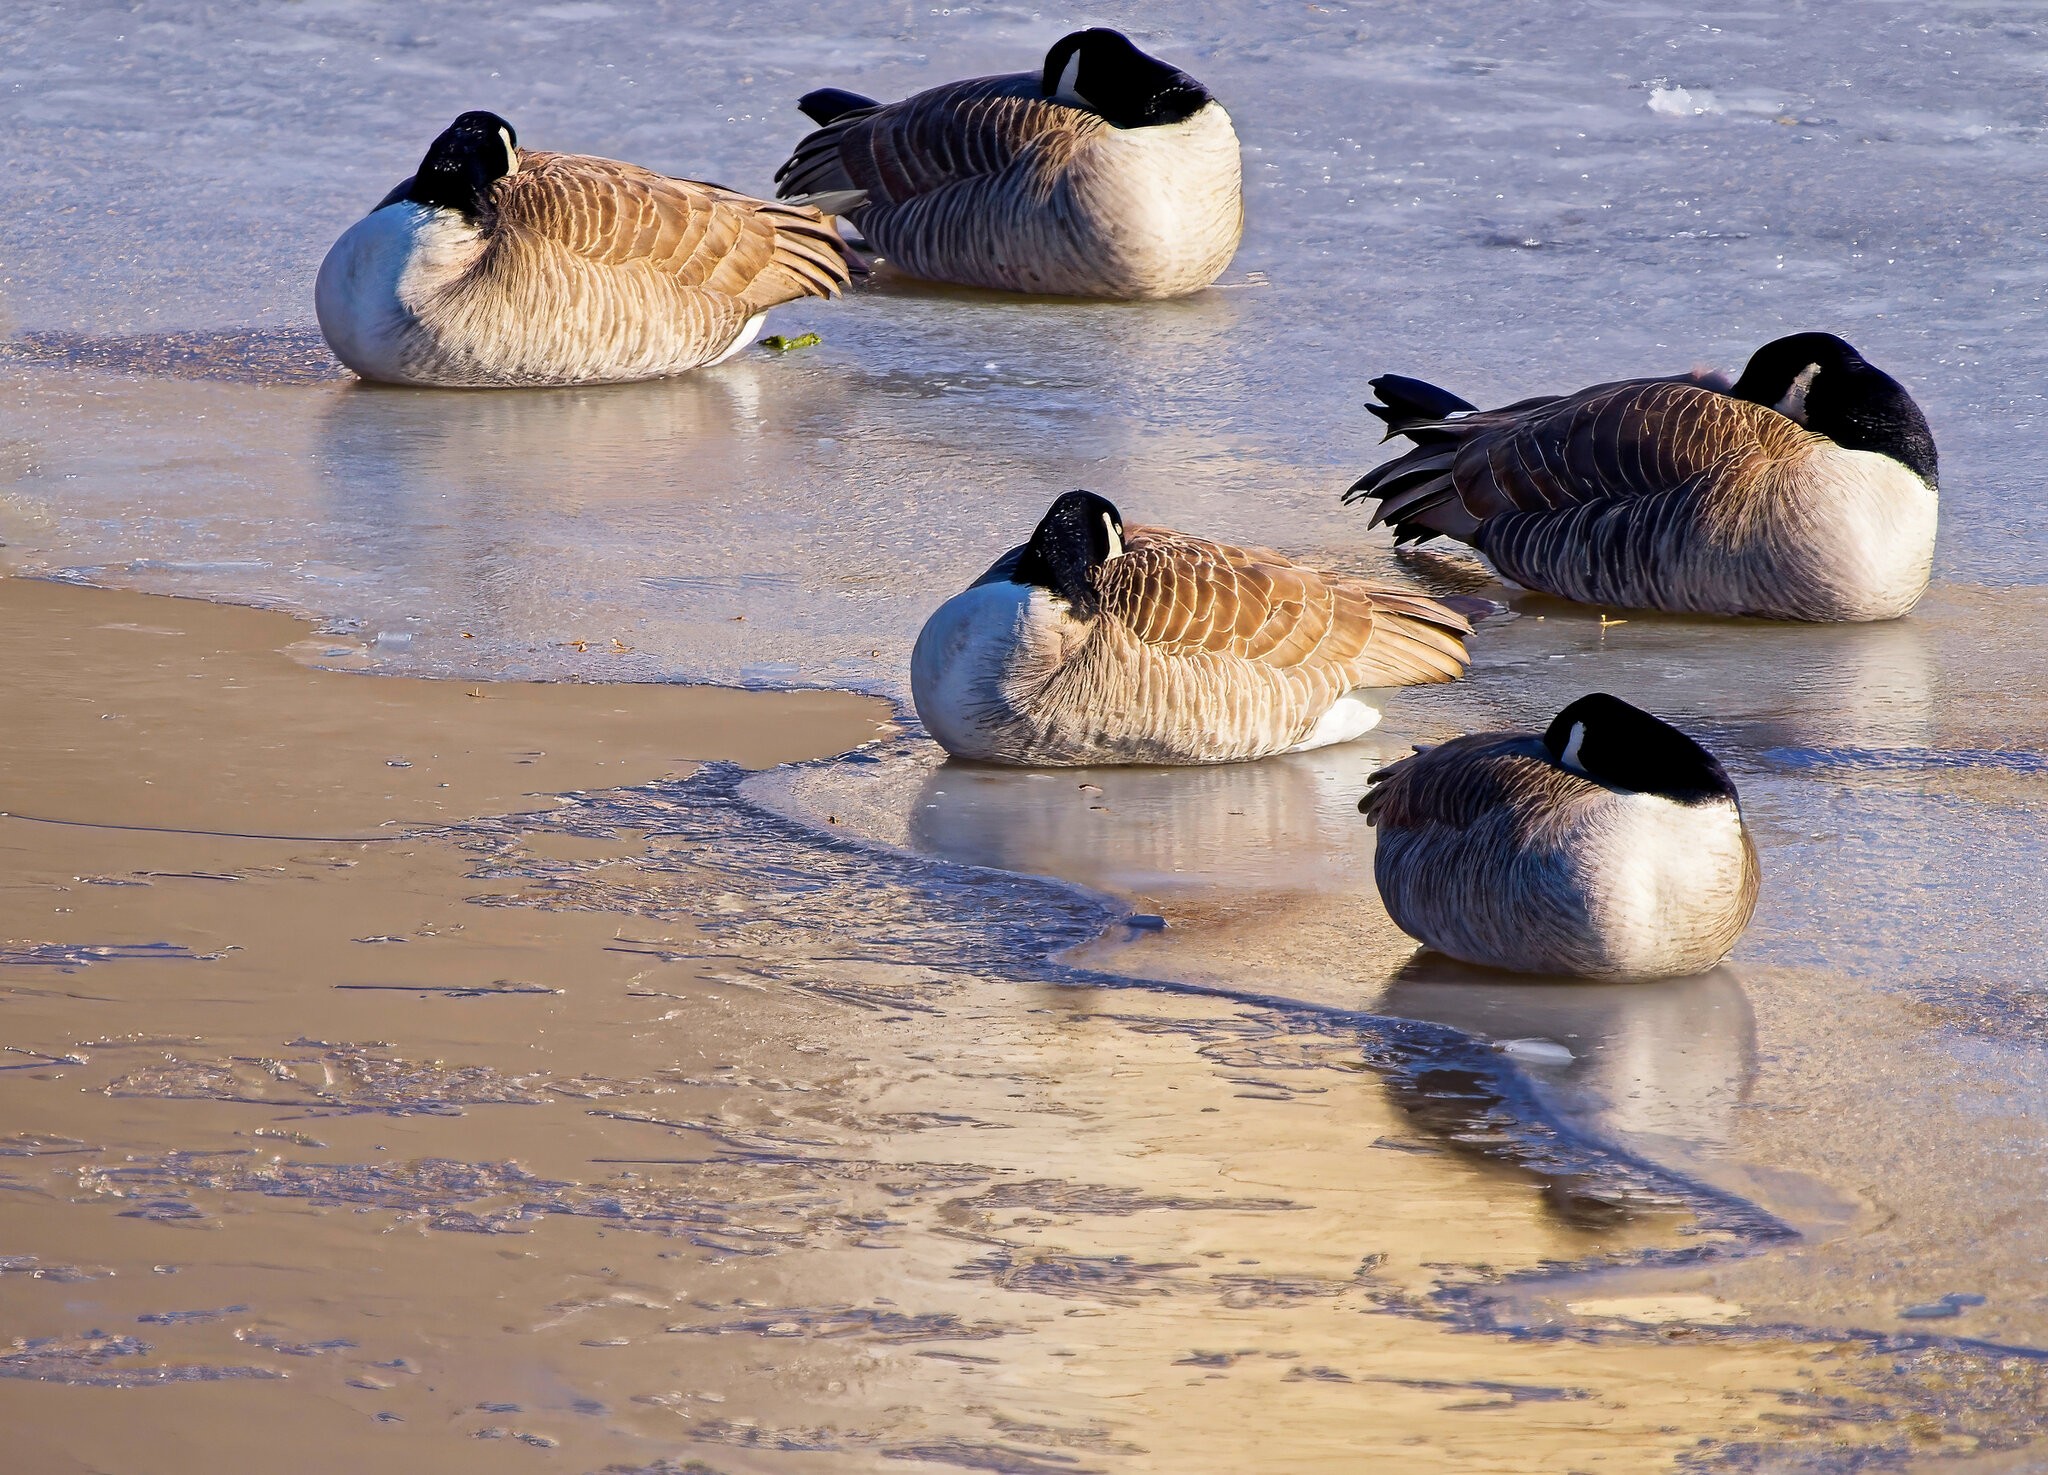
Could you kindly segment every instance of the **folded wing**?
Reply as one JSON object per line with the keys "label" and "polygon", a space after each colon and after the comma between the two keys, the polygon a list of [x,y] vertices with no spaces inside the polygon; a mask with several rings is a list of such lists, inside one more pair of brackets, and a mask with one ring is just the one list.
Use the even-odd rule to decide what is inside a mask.
{"label": "folded wing", "polygon": [[1519,844],[1533,841],[1539,828],[1595,788],[1586,780],[1550,763],[1539,739],[1527,734],[1494,732],[1466,735],[1417,752],[1372,774],[1361,809],[1373,825],[1412,831],[1430,826],[1461,833],[1486,823],[1511,822],[1508,832]]}
{"label": "folded wing", "polygon": [[1002,174],[1027,155],[1043,163],[1048,177],[1087,133],[1106,125],[1092,115],[1051,102],[1037,94],[1036,78],[1021,75],[968,80],[924,92],[899,102],[844,112],[803,139],[777,174],[778,193],[785,198],[849,189],[865,191],[868,202],[849,216],[858,220],[864,211],[884,210],[954,186]]}
{"label": "folded wing", "polygon": [[1373,521],[1392,523],[1402,543],[1445,534],[1470,542],[1481,524],[1502,514],[1548,512],[1616,500],[1698,492],[1722,478],[1742,479],[1754,474],[1758,462],[1795,456],[1814,438],[1777,412],[1691,382],[1659,379],[1609,383],[1568,396],[1401,426],[1419,444],[1407,454],[1370,472],[1352,490],[1349,497],[1379,500]]}
{"label": "folded wing", "polygon": [[1217,654],[1308,674],[1335,673],[1345,688],[1448,682],[1460,675],[1467,661],[1462,639],[1472,628],[1461,614],[1419,592],[1374,587],[1359,580],[1298,565],[1272,550],[1238,548],[1160,529],[1128,526],[1126,552],[1102,567],[1097,579],[1105,610],[1147,645],[1175,655]]}
{"label": "folded wing", "polygon": [[816,210],[799,204],[764,201],[713,185],[673,178],[626,163],[580,156],[525,152],[519,170],[500,182],[492,199],[502,231],[543,237],[563,248],[608,266],[640,266],[671,278],[677,285],[722,293],[751,308],[764,308],[804,296],[834,297],[850,278],[846,250],[829,221]]}

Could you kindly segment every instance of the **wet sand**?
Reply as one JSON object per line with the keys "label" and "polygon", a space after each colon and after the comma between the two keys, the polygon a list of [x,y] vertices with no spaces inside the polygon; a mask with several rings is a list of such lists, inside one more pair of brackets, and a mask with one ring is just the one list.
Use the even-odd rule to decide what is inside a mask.
{"label": "wet sand", "polygon": [[[1366,1019],[1256,998],[1135,987],[1043,957],[1094,937],[1110,915],[1094,899],[1014,877],[931,875],[866,845],[800,830],[747,800],[740,769],[849,749],[888,725],[882,704],[849,696],[586,685],[480,687],[311,670],[282,649],[347,662],[348,647],[277,614],[12,579],[0,582],[0,674],[16,712],[0,762],[0,937],[0,1410],[20,1469],[178,1474],[226,1469],[691,1470],[1189,1471],[1252,1447],[1286,1470],[1715,1467],[1770,1456],[1996,1451],[2040,1409],[2038,1362],[1935,1341],[1883,1344],[1739,1323],[1742,1307],[1667,1283],[1605,1284],[1510,1331],[1471,1308],[1545,1268],[1736,1256],[1767,1227],[1624,1162],[1581,1175],[1568,1138],[1535,1143],[1497,1092],[1513,1084],[1450,1035],[1387,1036]],[[938,885],[972,896],[968,947],[934,917]]]}

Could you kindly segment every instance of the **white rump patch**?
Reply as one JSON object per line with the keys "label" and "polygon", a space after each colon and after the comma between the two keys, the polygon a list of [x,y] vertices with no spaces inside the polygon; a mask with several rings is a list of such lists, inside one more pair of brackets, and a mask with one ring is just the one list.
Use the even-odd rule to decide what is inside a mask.
{"label": "white rump patch", "polygon": [[749,318],[731,344],[717,357],[708,361],[706,367],[722,364],[748,347],[758,336],[765,322],[766,313],[762,312]]}
{"label": "white rump patch", "polygon": [[1286,751],[1301,752],[1351,741],[1370,731],[1380,723],[1383,715],[1380,709],[1363,698],[1359,693],[1353,692],[1340,697],[1318,719],[1306,737]]}

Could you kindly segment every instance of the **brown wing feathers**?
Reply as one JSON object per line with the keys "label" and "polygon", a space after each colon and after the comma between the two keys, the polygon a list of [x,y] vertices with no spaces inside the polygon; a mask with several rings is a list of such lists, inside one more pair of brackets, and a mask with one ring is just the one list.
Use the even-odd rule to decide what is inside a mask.
{"label": "brown wing feathers", "polygon": [[1146,644],[1177,654],[1220,653],[1279,669],[1336,670],[1349,686],[1390,685],[1452,680],[1462,672],[1466,660],[1462,639],[1471,629],[1465,618],[1421,593],[1375,588],[1357,580],[1297,565],[1271,550],[1236,548],[1158,529],[1129,526],[1126,553],[1105,565],[1098,577],[1105,610]]}
{"label": "brown wing feathers", "polygon": [[1485,732],[1461,736],[1436,746],[1424,748],[1370,775],[1367,792],[1359,807],[1371,823],[1397,829],[1436,825],[1460,831],[1505,813],[1512,816],[1518,843],[1533,839],[1545,816],[1554,815],[1593,788],[1589,781],[1550,762],[1539,740],[1523,733]]}
{"label": "brown wing feathers", "polygon": [[762,308],[803,296],[834,296],[850,278],[846,252],[830,222],[815,210],[798,204],[765,202],[711,185],[673,178],[618,161],[535,152],[522,153],[520,170],[501,181],[493,200],[501,229],[538,235],[580,255],[615,267],[638,263],[673,279],[678,285],[723,293],[750,306]]}

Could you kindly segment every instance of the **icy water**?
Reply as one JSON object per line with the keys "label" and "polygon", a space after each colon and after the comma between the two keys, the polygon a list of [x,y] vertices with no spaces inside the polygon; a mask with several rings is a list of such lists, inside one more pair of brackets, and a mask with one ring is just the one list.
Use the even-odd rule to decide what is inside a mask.
{"label": "icy water", "polygon": [[[212,1259],[206,1298],[135,1296],[160,1242],[262,1213],[314,1217],[312,1261],[407,1260],[398,1284],[449,1287],[429,1321],[443,1385],[511,1412],[454,1420],[452,1393],[400,1407],[367,1396],[322,1434],[355,1441],[384,1413],[555,1467],[1186,1469],[1256,1447],[1278,1468],[1864,1467],[2020,1449],[2042,1418],[2039,1353],[2048,1347],[2042,1046],[2046,736],[2038,462],[2048,24],[2035,6],[1135,6],[1117,16],[938,7],[17,7],[0,19],[0,102],[15,167],[0,181],[0,531],[16,568],[85,582],[275,604],[319,617],[353,660],[407,673],[843,686],[900,698],[910,636],[937,596],[978,573],[1061,489],[1087,485],[1133,518],[1486,593],[1513,605],[1475,639],[1473,678],[1400,699],[1384,732],[1354,747],[1259,766],[1051,777],[942,767],[914,733],[860,756],[742,782],[708,771],[684,785],[583,798],[535,851],[529,825],[441,842],[545,912],[610,918],[561,943],[592,1006],[576,1044],[526,1078],[506,1057],[524,1026],[430,1023],[396,1005],[292,1024],[215,1021],[181,1060],[213,1070],[244,1054],[326,1083],[439,1057],[520,1078],[513,1095],[402,1114],[405,1173],[260,1091],[233,1120],[138,1063],[0,1074],[10,1118],[36,1122],[15,1181],[52,1199],[0,1254],[53,1255],[114,1202],[184,1204],[84,1241],[120,1276],[0,1275],[0,1304],[24,1336],[0,1374],[66,1388],[66,1417],[91,1421],[134,1337],[193,1367],[282,1368],[339,1330],[347,1284],[261,1288],[259,1225]],[[797,95],[835,83],[884,93],[1028,65],[1065,29],[1107,19],[1202,76],[1232,111],[1247,154],[1244,251],[1217,289],[1142,308],[1029,303],[879,279],[770,330],[824,336],[683,380],[599,392],[391,393],[352,385],[311,329],[318,257],[457,110],[490,106],[523,140],[760,188],[801,131]],[[1437,379],[1478,401],[1714,363],[1794,328],[1828,328],[1912,389],[1935,427],[1944,467],[1936,588],[1912,617],[1877,629],[1813,630],[1633,617],[1624,624],[1505,592],[1468,559],[1399,562],[1335,493],[1380,454],[1360,408],[1366,379],[1389,369]],[[1573,695],[1610,689],[1693,727],[1730,760],[1766,866],[1757,925],[1723,971],[1657,988],[1527,987],[1411,963],[1370,892],[1370,835],[1351,806],[1375,765],[1416,739],[1541,720]],[[256,1119],[318,1140],[320,1170],[262,1170],[224,1158]],[[0,1012],[8,1040],[55,1062],[115,1026]],[[461,1228],[533,1229],[501,1262],[526,1361],[486,1336],[497,1243]],[[148,1394],[195,1400],[179,1417],[280,1407],[269,1378]],[[63,1125],[80,1084],[156,1111],[89,1140]],[[630,1003],[650,978],[606,971],[605,928],[650,949],[672,1014]],[[618,1138],[573,1084],[600,1076],[654,1146]],[[398,1384],[368,1364],[427,1355],[394,1332],[346,1375]],[[149,954],[94,962],[139,992],[166,966]],[[145,1468],[151,1455],[72,1448],[92,1468]],[[517,1103],[551,1131],[481,1124]],[[250,1305],[212,1323],[133,1318]],[[634,1252],[623,1268],[591,1240],[599,1225]]]}

